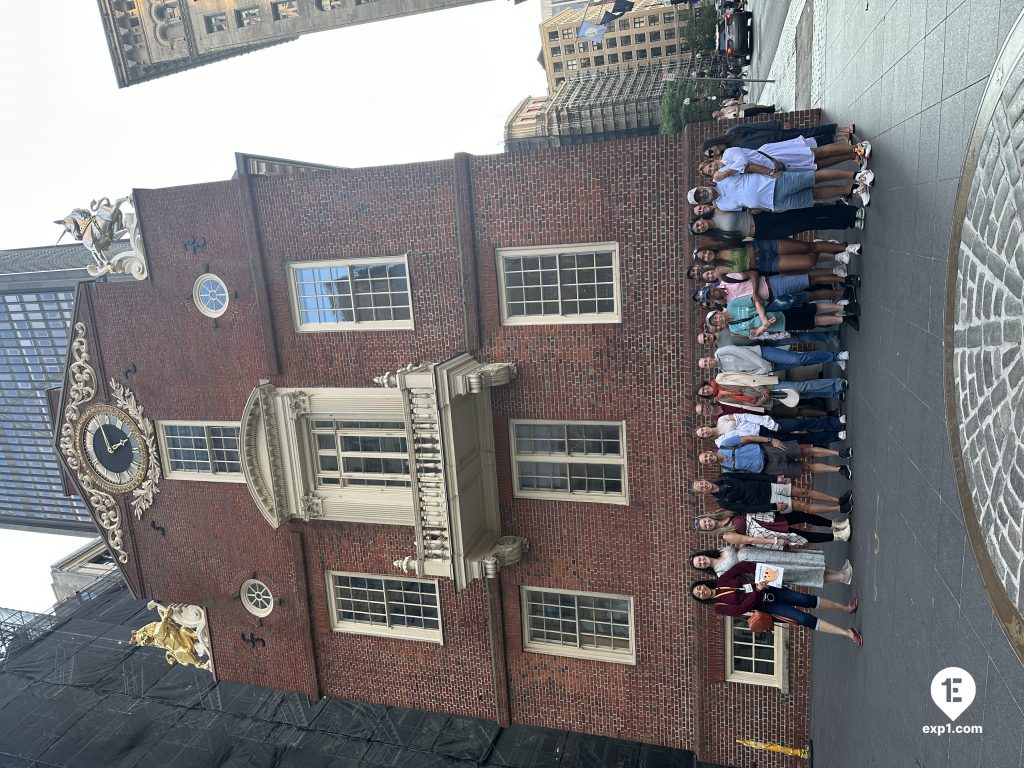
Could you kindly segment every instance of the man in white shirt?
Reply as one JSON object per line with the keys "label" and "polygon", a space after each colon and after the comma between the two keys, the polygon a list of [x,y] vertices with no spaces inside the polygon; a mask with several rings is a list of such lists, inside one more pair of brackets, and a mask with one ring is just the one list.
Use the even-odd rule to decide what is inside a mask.
{"label": "man in white shirt", "polygon": [[713,357],[701,357],[698,362],[700,369],[711,370],[717,367],[726,372],[744,372],[754,374],[766,374],[801,366],[836,362],[842,370],[846,370],[846,363],[850,357],[848,352],[817,351],[797,352],[769,346],[756,345],[742,346],[733,345],[720,347]]}
{"label": "man in white shirt", "polygon": [[846,416],[811,418],[775,418],[762,414],[745,414],[737,413],[719,416],[716,426],[700,426],[695,433],[697,437],[705,439],[715,438],[716,445],[721,446],[723,441],[735,434],[739,436],[755,436],[777,438],[784,441],[795,441],[799,443],[825,445],[846,439],[847,435],[845,428]]}

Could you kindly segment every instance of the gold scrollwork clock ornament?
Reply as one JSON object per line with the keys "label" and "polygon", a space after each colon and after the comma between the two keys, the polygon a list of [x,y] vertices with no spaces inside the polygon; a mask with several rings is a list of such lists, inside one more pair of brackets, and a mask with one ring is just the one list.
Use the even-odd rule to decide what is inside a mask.
{"label": "gold scrollwork clock ornament", "polygon": [[76,433],[76,448],[84,470],[89,473],[100,488],[112,493],[126,493],[136,489],[145,481],[152,457],[145,439],[139,428],[129,415],[120,409],[109,405],[95,405],[85,411],[79,421]]}

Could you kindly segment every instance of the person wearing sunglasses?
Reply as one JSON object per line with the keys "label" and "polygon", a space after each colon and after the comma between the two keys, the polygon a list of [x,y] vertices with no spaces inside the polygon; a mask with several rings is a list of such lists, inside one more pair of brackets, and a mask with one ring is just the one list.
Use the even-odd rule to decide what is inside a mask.
{"label": "person wearing sunglasses", "polygon": [[785,129],[781,121],[770,121],[742,123],[729,128],[724,134],[705,140],[699,149],[703,158],[718,159],[727,148],[740,147],[748,149],[757,149],[765,144],[801,137],[814,140],[817,146],[839,142],[851,142],[856,125],[823,124],[806,128]]}
{"label": "person wearing sunglasses", "polygon": [[818,205],[777,212],[726,211],[714,206],[711,194],[708,200],[699,200],[693,204],[710,207],[702,209],[704,213],[689,223],[688,228],[690,234],[701,237],[701,242],[714,241],[734,246],[748,237],[757,240],[781,240],[804,232],[818,230],[840,230],[852,228],[864,229],[865,209],[844,204]]}

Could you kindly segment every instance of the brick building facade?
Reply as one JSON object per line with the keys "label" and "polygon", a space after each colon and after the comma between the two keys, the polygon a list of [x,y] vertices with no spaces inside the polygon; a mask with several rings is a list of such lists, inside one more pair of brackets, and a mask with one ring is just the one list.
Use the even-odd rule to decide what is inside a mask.
{"label": "brick building facade", "polygon": [[[558,728],[694,750],[703,761],[748,764],[733,739],[755,738],[802,746],[807,735],[807,638],[795,632],[769,652],[776,675],[738,681],[721,620],[689,599],[686,554],[701,545],[690,526],[697,505],[686,489],[696,469],[691,397],[695,377],[694,320],[687,283],[686,189],[697,136],[685,134],[399,166],[258,175],[243,156],[234,180],[135,192],[149,264],[147,281],[85,284],[76,298],[75,336],[61,408],[58,445],[93,508],[108,513],[100,522],[136,595],[205,608],[216,677],[288,690]],[[146,418],[153,422],[154,442],[145,458]],[[112,422],[95,408],[105,403],[118,408]],[[765,755],[762,765],[785,765],[789,759]]]}

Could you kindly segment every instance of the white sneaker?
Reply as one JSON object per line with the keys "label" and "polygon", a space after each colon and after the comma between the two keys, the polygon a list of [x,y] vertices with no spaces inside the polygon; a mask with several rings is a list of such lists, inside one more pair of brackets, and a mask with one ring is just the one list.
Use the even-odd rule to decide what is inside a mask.
{"label": "white sneaker", "polygon": [[846,252],[840,252],[842,253],[833,254],[833,260],[837,263],[846,265],[850,263],[850,254]]}
{"label": "white sneaker", "polygon": [[855,193],[858,197],[863,207],[867,207],[870,203],[870,192],[867,186],[862,185],[855,190]]}
{"label": "white sneaker", "polygon": [[842,575],[842,583],[848,585],[852,582],[853,568],[849,560],[846,560],[840,572]]}
{"label": "white sneaker", "polygon": [[833,535],[835,541],[844,542],[848,542],[851,534],[851,530],[847,522],[847,526],[842,528],[834,528]]}
{"label": "white sneaker", "polygon": [[846,371],[847,364],[847,360],[840,359],[836,361],[836,362],[841,371]]}
{"label": "white sneaker", "polygon": [[845,361],[850,359],[850,355],[849,351],[843,351],[837,352],[837,359]]}
{"label": "white sneaker", "polygon": [[841,424],[846,424],[847,422],[847,418],[846,414],[842,414],[838,417]]}
{"label": "white sneaker", "polygon": [[865,169],[857,173],[854,179],[865,186],[872,186],[875,178],[873,171]]}
{"label": "white sneaker", "polygon": [[845,441],[847,438],[847,434],[846,430],[842,430],[842,431],[837,432],[837,437],[838,437],[840,441]]}
{"label": "white sneaker", "polygon": [[861,243],[855,243],[851,244],[847,244],[846,249],[847,252],[853,254],[860,254],[862,245]]}
{"label": "white sneaker", "polygon": [[835,275],[844,278],[848,276],[848,273],[846,265],[840,264],[833,267],[832,272]]}
{"label": "white sneaker", "polygon": [[839,306],[848,306],[850,303],[848,299],[841,299],[836,302]]}

